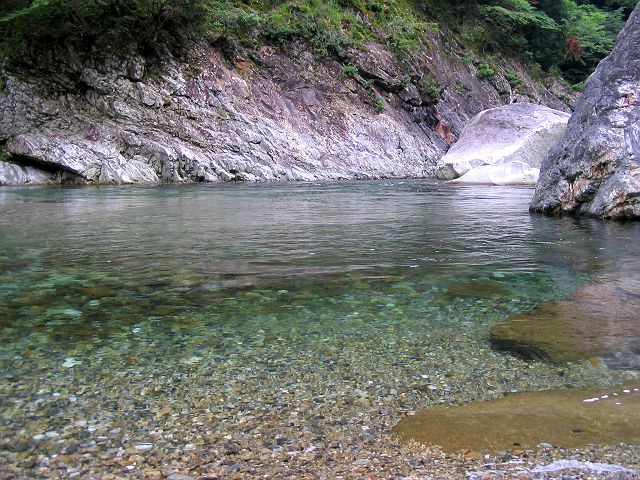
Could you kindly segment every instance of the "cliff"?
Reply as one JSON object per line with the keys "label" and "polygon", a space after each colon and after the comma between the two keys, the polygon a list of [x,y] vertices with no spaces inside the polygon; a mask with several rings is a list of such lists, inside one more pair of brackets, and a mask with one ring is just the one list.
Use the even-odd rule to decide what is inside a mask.
{"label": "cliff", "polygon": [[640,218],[640,7],[636,7],[618,38],[612,53],[602,61],[588,80],[583,94],[578,103],[562,139],[550,150],[541,167],[541,175],[530,210],[548,213],[583,215],[617,219]]}
{"label": "cliff", "polygon": [[[2,70],[4,88],[0,93],[0,184],[70,183],[135,183],[352,179],[432,176],[437,160],[445,153],[469,118],[483,109],[517,100],[541,103],[567,111],[566,93],[556,82],[549,87],[535,82],[517,62],[504,58],[498,72],[487,79],[478,74],[478,64],[463,61],[464,49],[444,33],[432,33],[427,44],[407,62],[379,44],[369,42],[366,49],[347,49],[338,57],[317,57],[300,41],[281,49],[268,46],[237,50],[232,56],[202,42],[190,47],[188,60],[168,53],[158,58],[143,57],[133,45],[128,53],[102,46],[84,55],[72,49],[53,49],[29,64],[6,63]],[[524,81],[517,89],[510,86],[504,74],[516,70]]]}
{"label": "cliff", "polygon": [[[188,61],[167,53],[161,58],[144,58],[133,45],[129,53],[103,47],[84,56],[71,48],[52,50],[27,66],[6,64],[2,71],[4,88],[0,94],[0,184],[71,183],[133,183],[352,179],[432,176],[435,164],[459,134],[466,121],[481,110],[520,98],[567,110],[567,105],[546,87],[533,81],[519,64],[505,60],[502,69],[490,79],[479,77],[476,65],[463,62],[463,47],[451,43],[445,34],[432,34],[428,48],[424,48],[409,62],[401,60],[379,44],[369,42],[367,51],[348,49],[338,58],[319,58],[298,41],[281,50],[266,46],[225,56],[219,49],[200,43],[190,48]],[[519,70],[525,85],[513,90],[505,78],[504,71]]]}

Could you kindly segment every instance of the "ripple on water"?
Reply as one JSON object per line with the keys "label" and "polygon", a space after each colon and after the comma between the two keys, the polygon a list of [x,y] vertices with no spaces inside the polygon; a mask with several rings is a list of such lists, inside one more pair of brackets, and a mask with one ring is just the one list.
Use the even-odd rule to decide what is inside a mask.
{"label": "ripple on water", "polygon": [[[525,361],[490,350],[489,331],[494,324],[544,302],[566,297],[598,273],[638,256],[638,226],[532,217],[526,211],[532,189],[441,189],[430,181],[355,184],[285,185],[88,189],[5,190],[0,205],[0,368],[1,436],[38,454],[123,452],[118,464],[146,455],[127,466],[168,462],[183,466],[189,461],[176,459],[175,452],[189,459],[216,457],[211,464],[235,465],[247,451],[253,461],[271,465],[280,454],[293,462],[292,452],[325,458],[330,452],[376,448],[400,417],[430,405],[500,398],[505,392],[621,383],[630,372],[594,368],[590,363],[571,363],[560,367]],[[61,438],[49,439],[45,432],[61,432]]]}

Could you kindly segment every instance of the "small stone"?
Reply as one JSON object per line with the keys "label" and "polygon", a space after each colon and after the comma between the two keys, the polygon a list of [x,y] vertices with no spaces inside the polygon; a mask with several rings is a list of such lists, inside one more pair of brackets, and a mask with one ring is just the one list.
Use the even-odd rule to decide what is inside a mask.
{"label": "small stone", "polygon": [[17,441],[12,445],[12,450],[15,452],[24,452],[29,450],[30,446],[28,442],[26,441]]}
{"label": "small stone", "polygon": [[64,363],[61,366],[65,368],[72,368],[77,365],[81,364],[81,362],[77,360],[72,357],[67,357],[69,358],[66,358]]}
{"label": "small stone", "polygon": [[69,455],[75,453],[79,450],[79,445],[77,444],[70,444],[63,448],[63,449],[61,453],[64,455]]}
{"label": "small stone", "polygon": [[154,447],[153,443],[149,443],[145,442],[146,443],[141,443],[136,445],[135,448],[140,451],[146,451],[150,450]]}
{"label": "small stone", "polygon": [[230,474],[238,471],[241,470],[241,465],[235,463],[231,465],[230,465],[225,468],[225,473]]}
{"label": "small stone", "polygon": [[144,469],[143,474],[145,479],[154,480],[159,480],[163,478],[162,472],[160,470],[152,469]]}

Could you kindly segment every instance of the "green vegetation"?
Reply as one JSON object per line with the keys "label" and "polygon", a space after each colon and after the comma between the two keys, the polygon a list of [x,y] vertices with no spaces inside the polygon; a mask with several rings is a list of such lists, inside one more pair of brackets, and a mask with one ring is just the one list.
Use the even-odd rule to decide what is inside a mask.
{"label": "green vegetation", "polygon": [[622,28],[627,17],[636,4],[635,0],[465,0],[451,9],[451,14],[459,19],[459,30],[461,41],[477,53],[502,52],[520,59],[531,66],[539,65],[546,72],[557,70],[564,77],[575,83],[582,81],[594,70],[598,62],[610,52],[618,32]]}
{"label": "green vegetation", "polygon": [[41,48],[72,41],[77,47],[89,48],[93,44],[108,37],[108,43],[118,42],[126,46],[134,42],[149,53],[166,47],[180,48],[190,39],[204,38],[214,43],[233,43],[250,48],[262,42],[282,47],[295,40],[302,40],[313,46],[318,55],[338,55],[347,47],[362,48],[367,40],[386,44],[399,55],[409,56],[427,43],[425,32],[436,29],[434,23],[426,22],[412,5],[404,0],[369,0],[364,3],[359,0],[292,0],[286,1],[268,0],[252,1],[230,0],[6,0],[0,7],[0,55],[19,58]]}
{"label": "green vegetation", "polygon": [[423,74],[418,84],[418,88],[421,94],[429,98],[431,104],[432,103],[435,104],[440,97],[440,87],[438,83],[436,78],[430,72]]}
{"label": "green vegetation", "polygon": [[[495,68],[483,63],[489,54],[508,55],[522,60],[533,70],[541,67],[546,73],[555,69],[575,84],[581,83],[610,50],[617,35],[636,0],[311,0],[4,0],[0,5],[0,56],[27,60],[57,45],[70,45],[88,52],[97,43],[126,46],[135,45],[145,54],[159,54],[167,49],[176,51],[195,39],[205,39],[212,43],[231,48],[252,48],[264,43],[283,48],[297,40],[312,46],[317,55],[342,57],[346,48],[363,49],[369,41],[385,44],[401,59],[411,61],[422,48],[429,48],[428,35],[446,27],[445,34],[454,36],[465,50],[464,62],[479,64],[479,76],[489,78]],[[521,79],[513,75],[508,81],[514,87]],[[345,76],[353,75],[345,65]]]}
{"label": "green vegetation", "polygon": [[345,76],[351,78],[355,77],[358,73],[358,68],[353,65],[349,64],[346,64],[342,65],[342,71]]}
{"label": "green vegetation", "polygon": [[523,84],[523,80],[521,76],[515,71],[509,71],[505,72],[505,77],[507,81],[512,88],[517,88],[517,87],[522,85]]}
{"label": "green vegetation", "polygon": [[482,64],[478,65],[478,77],[483,78],[487,78],[492,76],[495,74],[495,70],[492,68],[487,64]]}

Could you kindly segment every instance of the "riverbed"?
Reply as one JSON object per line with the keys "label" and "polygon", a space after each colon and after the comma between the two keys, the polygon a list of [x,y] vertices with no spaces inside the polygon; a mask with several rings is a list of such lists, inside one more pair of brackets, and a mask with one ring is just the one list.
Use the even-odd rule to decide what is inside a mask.
{"label": "riverbed", "polygon": [[[632,470],[640,467],[640,449],[628,445],[571,451],[542,447],[515,457],[509,451],[498,457],[471,454],[445,455],[433,448],[399,445],[390,430],[402,418],[428,406],[496,399],[510,392],[607,387],[638,377],[639,372],[586,360],[559,365],[526,360],[490,349],[489,328],[511,315],[569,295],[596,275],[640,258],[640,224],[529,215],[527,207],[534,190],[526,187],[450,187],[433,181],[417,181],[64,188],[1,188],[0,193],[0,473],[1,478],[244,478],[460,478],[518,468],[524,479],[534,467],[560,459],[615,463]],[[629,472],[609,472],[596,478],[633,478]]]}

